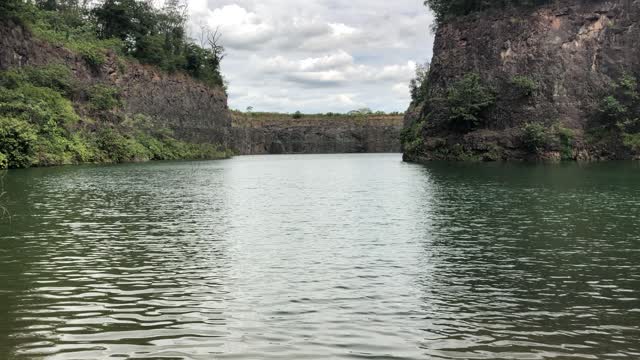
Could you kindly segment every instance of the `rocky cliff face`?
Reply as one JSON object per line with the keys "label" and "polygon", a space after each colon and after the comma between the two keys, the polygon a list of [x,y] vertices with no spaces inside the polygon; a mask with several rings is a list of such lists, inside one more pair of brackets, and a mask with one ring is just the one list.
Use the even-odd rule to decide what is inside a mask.
{"label": "rocky cliff face", "polygon": [[[406,116],[405,125],[409,134],[405,144],[406,160],[457,159],[521,159],[530,158],[557,159],[561,157],[575,159],[606,159],[635,157],[635,152],[617,139],[594,141],[590,135],[591,121],[601,102],[614,88],[616,81],[627,74],[639,78],[640,72],[640,0],[584,1],[557,1],[544,7],[505,10],[474,14],[451,20],[440,25],[437,31],[431,70],[424,88],[424,100],[413,103]],[[447,99],[454,84],[468,74],[478,74],[482,83],[494,96],[493,104],[480,110],[478,126],[461,129],[451,124],[451,103]],[[533,150],[522,130],[531,123],[542,125],[553,139],[556,130],[571,135],[570,148],[562,140],[551,140]]]}
{"label": "rocky cliff face", "polygon": [[11,22],[0,24],[0,69],[6,69],[17,66],[37,66],[53,64],[64,64],[72,70],[77,81],[87,84],[103,83],[120,89],[124,104],[124,111],[129,115],[142,114],[152,117],[159,127],[167,127],[174,130],[176,137],[186,141],[229,145],[230,141],[231,116],[227,106],[227,97],[222,89],[214,89],[200,83],[185,75],[179,74],[167,74],[153,67],[119,59],[113,54],[108,55],[105,63],[96,68],[92,67],[79,55],[64,48],[34,38],[23,26]]}
{"label": "rocky cliff face", "polygon": [[400,152],[400,132],[402,128],[402,118],[398,116],[372,117],[368,118],[348,117],[322,117],[306,116],[301,119],[292,119],[290,115],[283,114],[267,120],[262,120],[258,117],[252,119],[251,115],[234,115],[233,131],[234,135],[234,147],[241,154],[285,154],[308,153],[353,153]]}

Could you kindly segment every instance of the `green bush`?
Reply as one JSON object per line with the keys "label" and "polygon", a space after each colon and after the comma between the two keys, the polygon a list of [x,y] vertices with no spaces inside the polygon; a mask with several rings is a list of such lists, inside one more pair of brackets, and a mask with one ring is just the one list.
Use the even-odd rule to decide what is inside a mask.
{"label": "green bush", "polygon": [[98,84],[90,87],[87,91],[88,98],[91,109],[97,111],[107,111],[123,105],[120,99],[120,91],[116,88],[106,85]]}
{"label": "green bush", "polygon": [[301,119],[303,116],[301,112],[300,111],[296,111],[293,115],[293,119]]}
{"label": "green bush", "polygon": [[635,152],[640,152],[640,133],[631,134],[627,133],[623,133],[623,144]]}
{"label": "green bush", "polygon": [[524,97],[528,97],[534,95],[536,91],[537,91],[539,87],[537,83],[529,77],[525,76],[514,76],[511,80],[511,84],[516,88],[520,96]]}
{"label": "green bush", "polygon": [[0,154],[0,169],[7,169],[8,167],[8,158],[5,154],[1,153]]}
{"label": "green bush", "polygon": [[522,141],[525,148],[530,152],[535,154],[539,153],[548,147],[551,141],[551,136],[545,126],[541,124],[537,123],[527,123],[522,129]]}
{"label": "green bush", "polygon": [[25,84],[29,84],[38,87],[45,87],[59,92],[68,97],[73,93],[74,87],[73,75],[71,71],[67,66],[61,65],[50,65],[41,67],[33,67],[31,66],[8,70],[0,73],[0,86],[12,89],[15,89]]}
{"label": "green bush", "polygon": [[561,156],[563,160],[569,160],[573,158],[573,150],[575,139],[575,132],[569,128],[565,128],[559,125],[556,130],[557,135],[560,143],[561,149]]}
{"label": "green bush", "polygon": [[481,122],[483,112],[489,109],[495,102],[495,97],[491,89],[483,85],[480,76],[474,73],[465,75],[461,80],[456,82],[448,89],[447,94],[446,101],[449,114],[449,119],[452,124],[461,126],[468,129],[478,126]]}
{"label": "green bush", "polygon": [[628,110],[626,106],[621,103],[615,96],[611,95],[604,98],[600,104],[599,111],[605,121],[608,125],[612,125],[616,123],[618,119],[624,116]]}
{"label": "green bush", "polygon": [[78,115],[76,114],[70,101],[62,96],[59,92],[48,88],[38,87],[31,85],[22,85],[15,89],[9,89],[0,87],[0,116],[6,116],[19,118],[27,121],[33,124],[41,126],[46,130],[62,125],[70,125],[76,123],[79,119]]}
{"label": "green bush", "polygon": [[90,42],[82,42],[75,44],[74,48],[82,57],[85,62],[91,67],[96,70],[100,68],[106,61],[105,50],[98,45]]}
{"label": "green bush", "polygon": [[148,149],[134,139],[123,135],[111,128],[106,128],[101,130],[97,137],[97,144],[100,150],[101,150],[106,154],[107,158],[114,162],[124,162],[149,160],[151,158]]}
{"label": "green bush", "polygon": [[416,154],[420,152],[422,148],[423,142],[422,133],[424,126],[426,120],[419,122],[415,122],[412,126],[403,129],[400,135],[401,142],[404,152],[411,154]]}
{"label": "green bush", "polygon": [[0,153],[4,158],[3,162],[6,167],[13,168],[28,167],[32,165],[34,158],[37,139],[37,132],[34,126],[21,119],[6,117],[0,117]]}

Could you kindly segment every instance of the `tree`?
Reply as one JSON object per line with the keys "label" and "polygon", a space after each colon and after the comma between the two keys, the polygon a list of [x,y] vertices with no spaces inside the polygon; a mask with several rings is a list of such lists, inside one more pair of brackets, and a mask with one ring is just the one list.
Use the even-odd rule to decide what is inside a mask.
{"label": "tree", "polygon": [[467,129],[469,129],[479,125],[482,119],[483,112],[491,107],[495,102],[495,97],[491,89],[483,85],[481,77],[477,74],[471,73],[466,75],[460,80],[453,84],[447,91],[446,103],[449,114],[449,119],[452,124]]}
{"label": "tree", "polygon": [[430,64],[431,63],[427,62],[423,64],[417,64],[415,72],[417,76],[411,80],[409,85],[411,97],[413,102],[419,102],[425,100],[424,98],[426,89],[426,83],[430,69]]}
{"label": "tree", "polygon": [[364,116],[373,114],[373,111],[369,108],[361,108],[359,109],[350,111],[348,114],[350,115],[359,116]]}

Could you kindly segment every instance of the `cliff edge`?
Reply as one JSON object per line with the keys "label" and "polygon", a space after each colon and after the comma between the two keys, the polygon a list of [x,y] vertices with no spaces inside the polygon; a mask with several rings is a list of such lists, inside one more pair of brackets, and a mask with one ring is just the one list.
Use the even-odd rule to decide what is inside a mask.
{"label": "cliff edge", "polygon": [[600,1],[562,1],[534,8],[516,8],[480,12],[443,21],[437,28],[433,57],[428,76],[406,114],[403,135],[403,148],[406,161],[447,160],[501,160],[514,159],[589,160],[637,158],[640,152],[640,103],[638,99],[640,72],[640,1],[626,0]]}

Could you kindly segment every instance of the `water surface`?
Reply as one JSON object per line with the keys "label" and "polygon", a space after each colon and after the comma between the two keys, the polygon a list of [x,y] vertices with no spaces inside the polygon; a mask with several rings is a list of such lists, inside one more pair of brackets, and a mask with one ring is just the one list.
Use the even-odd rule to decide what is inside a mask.
{"label": "water surface", "polygon": [[2,200],[13,217],[0,223],[0,359],[401,359],[640,359],[640,166],[627,162],[585,165],[449,164],[414,165],[402,163],[399,154],[385,155],[323,155],[240,157],[228,161],[155,163],[109,166],[84,166],[10,171],[3,180],[7,194]]}

